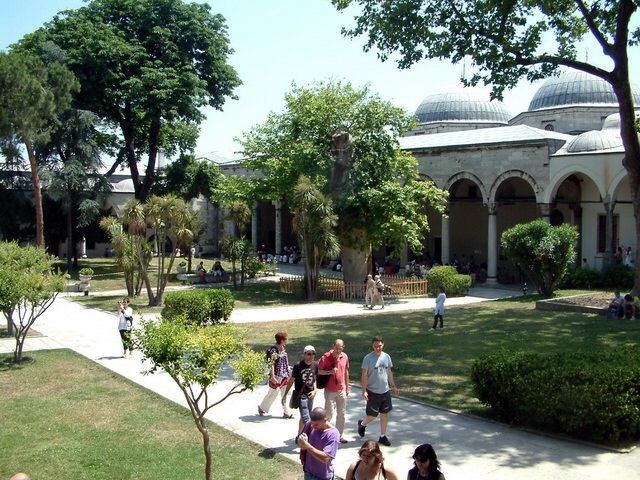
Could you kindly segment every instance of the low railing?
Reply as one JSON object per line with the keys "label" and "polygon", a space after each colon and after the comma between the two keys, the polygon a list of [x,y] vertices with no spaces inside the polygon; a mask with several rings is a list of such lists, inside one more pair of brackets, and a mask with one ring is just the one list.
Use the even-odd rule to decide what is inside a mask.
{"label": "low railing", "polygon": [[[345,283],[342,278],[321,276],[319,280],[318,291],[320,298],[339,301],[359,299],[363,299],[365,295],[365,283]],[[389,275],[382,275],[381,279],[387,288],[384,295],[387,298],[417,296],[426,295],[428,283],[426,279],[422,279],[408,278],[403,276]],[[290,275],[280,277],[280,292],[290,294],[301,292],[304,288],[303,282],[305,277]]]}

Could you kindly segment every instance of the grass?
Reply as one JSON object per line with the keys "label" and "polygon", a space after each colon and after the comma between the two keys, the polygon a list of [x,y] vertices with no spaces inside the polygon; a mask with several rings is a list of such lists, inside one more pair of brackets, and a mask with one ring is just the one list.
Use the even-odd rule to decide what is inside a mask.
{"label": "grass", "polygon": [[[188,411],[120,377],[68,350],[35,352],[32,362],[21,366],[0,368],[0,389],[5,407],[0,410],[0,449],[2,456],[0,463],[0,478],[7,478],[19,471],[24,471],[35,479],[73,478],[81,480],[148,479],[204,478],[204,465],[201,438]],[[210,423],[213,457],[213,477],[219,479],[260,478],[293,480],[301,478],[299,466]]]}
{"label": "grass", "polygon": [[370,351],[370,339],[375,334],[382,334],[386,340],[385,349],[392,357],[396,379],[403,396],[461,411],[490,416],[490,411],[475,398],[469,376],[472,363],[479,355],[501,348],[509,348],[540,352],[601,349],[640,343],[640,322],[611,321],[596,315],[560,312],[535,311],[534,306],[535,295],[511,300],[504,300],[473,305],[447,308],[444,329],[428,333],[433,321],[432,311],[382,314],[343,318],[328,318],[306,321],[261,323],[251,325],[247,332],[247,338],[252,347],[261,351],[273,342],[273,333],[283,330],[288,332],[291,363],[296,362],[305,344],[312,344],[322,352],[329,350],[335,338],[343,338],[351,361],[351,380],[359,383],[361,359]]}
{"label": "grass", "polygon": [[[115,290],[126,290],[123,273],[116,265],[114,258],[88,258],[79,260],[77,269],[71,274],[70,284],[79,282],[78,274],[78,270],[84,268],[91,268],[95,271],[90,283],[91,291],[100,292]],[[157,281],[157,258],[153,258],[149,272],[152,286],[155,286]],[[175,270],[176,263],[175,263],[167,285],[182,285],[181,281],[177,280]],[[54,265],[62,271],[66,271],[66,262],[61,261]]]}
{"label": "grass", "polygon": [[[232,286],[222,288],[228,288],[235,296],[235,309],[278,306],[299,304],[303,301],[298,297],[294,295],[281,293],[278,282],[267,281],[256,283],[249,283],[234,290]],[[70,299],[90,308],[94,308],[109,312],[115,312],[116,306],[123,296],[107,295],[109,296],[88,295],[90,296],[71,296]],[[132,307],[135,313],[141,314],[150,313],[159,313],[163,307],[149,307],[146,294],[132,299]],[[330,303],[327,301],[321,301],[321,303]]]}

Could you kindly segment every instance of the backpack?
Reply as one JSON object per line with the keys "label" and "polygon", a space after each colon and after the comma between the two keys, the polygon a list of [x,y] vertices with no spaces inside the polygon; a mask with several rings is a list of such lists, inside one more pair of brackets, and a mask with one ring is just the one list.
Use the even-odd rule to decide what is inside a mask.
{"label": "backpack", "polygon": [[[316,388],[319,389],[323,389],[327,386],[329,379],[331,375],[326,375],[318,373],[316,380]],[[324,367],[324,356],[323,356],[318,363],[318,369],[321,369],[320,366],[321,361]],[[324,370],[325,370],[325,368],[321,368]]]}

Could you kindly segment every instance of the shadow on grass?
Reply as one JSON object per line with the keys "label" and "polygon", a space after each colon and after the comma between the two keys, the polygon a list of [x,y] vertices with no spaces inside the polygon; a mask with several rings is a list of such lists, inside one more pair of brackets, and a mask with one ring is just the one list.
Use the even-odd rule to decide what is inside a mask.
{"label": "shadow on grass", "polygon": [[32,357],[23,355],[21,361],[18,363],[14,362],[13,358],[13,354],[0,356],[0,372],[9,371],[19,370],[35,362],[35,359]]}

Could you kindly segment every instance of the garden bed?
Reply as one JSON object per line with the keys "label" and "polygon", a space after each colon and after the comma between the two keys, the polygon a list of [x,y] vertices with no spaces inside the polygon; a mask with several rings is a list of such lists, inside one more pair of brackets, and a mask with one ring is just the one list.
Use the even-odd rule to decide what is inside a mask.
{"label": "garden bed", "polygon": [[541,310],[567,311],[576,312],[606,315],[608,304],[614,296],[608,292],[592,292],[592,293],[556,298],[540,300],[536,302],[536,309]]}

